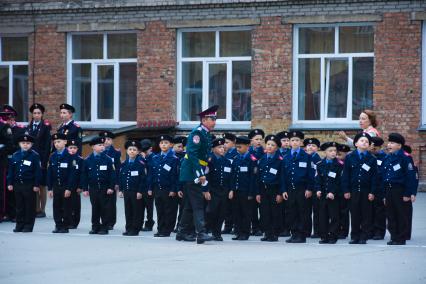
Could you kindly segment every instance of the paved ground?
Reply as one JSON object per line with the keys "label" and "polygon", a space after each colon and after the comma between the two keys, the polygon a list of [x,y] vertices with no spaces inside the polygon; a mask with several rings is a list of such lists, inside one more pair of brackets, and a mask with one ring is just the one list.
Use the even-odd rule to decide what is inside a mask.
{"label": "paved ground", "polygon": [[48,218],[37,219],[33,234],[12,233],[14,223],[0,223],[0,284],[17,283],[186,283],[285,283],[381,283],[426,283],[426,193],[420,193],[414,209],[414,228],[413,239],[405,247],[386,247],[387,235],[385,241],[369,241],[367,245],[348,245],[347,241],[340,241],[335,245],[318,245],[316,240],[309,239],[307,244],[286,244],[283,237],[278,243],[264,243],[259,241],[259,237],[253,237],[247,242],[232,241],[228,235],[223,243],[210,243],[203,245],[192,243],[176,242],[173,237],[158,239],[152,237],[153,233],[144,233],[138,237],[121,237],[124,224],[123,202],[121,198],[118,204],[119,220],[115,230],[109,236],[92,236],[87,234],[90,227],[90,202],[85,198],[83,203],[82,222],[79,228],[66,235],[50,234],[54,226],[51,209],[51,200],[48,205]]}

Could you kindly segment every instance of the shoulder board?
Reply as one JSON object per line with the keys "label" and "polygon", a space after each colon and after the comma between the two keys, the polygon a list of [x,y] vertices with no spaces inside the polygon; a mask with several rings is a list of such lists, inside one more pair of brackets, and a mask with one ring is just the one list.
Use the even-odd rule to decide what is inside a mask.
{"label": "shoulder board", "polygon": [[403,151],[404,155],[408,157],[412,157],[411,154],[407,153],[408,152]]}
{"label": "shoulder board", "polygon": [[76,127],[80,127],[80,125],[75,122],[73,123]]}
{"label": "shoulder board", "polygon": [[20,128],[25,128],[25,126],[21,124],[17,123],[16,126]]}
{"label": "shoulder board", "polygon": [[344,165],[344,162],[342,160],[338,160],[338,163],[342,165]]}
{"label": "shoulder board", "polygon": [[251,153],[250,157],[252,161],[257,161],[257,158],[252,154]]}
{"label": "shoulder board", "polygon": [[145,162],[141,159],[138,161],[143,165],[145,165]]}
{"label": "shoulder board", "polygon": [[283,160],[283,157],[280,155],[278,156],[279,160]]}
{"label": "shoulder board", "polygon": [[44,124],[47,126],[51,125],[49,124],[51,123],[47,120],[44,120]]}
{"label": "shoulder board", "polygon": [[319,160],[319,161],[314,164],[317,164],[321,163],[321,161],[323,160]]}
{"label": "shoulder board", "polygon": [[197,127],[196,130],[201,131],[204,129],[200,126],[201,127]]}

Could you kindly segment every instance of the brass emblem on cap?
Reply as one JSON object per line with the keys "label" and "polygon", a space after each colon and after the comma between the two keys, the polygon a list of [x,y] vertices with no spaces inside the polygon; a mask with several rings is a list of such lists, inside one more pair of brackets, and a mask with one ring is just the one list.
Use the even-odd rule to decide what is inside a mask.
{"label": "brass emblem on cap", "polygon": [[27,137],[25,135],[24,138],[25,142],[27,139]]}
{"label": "brass emblem on cap", "polygon": [[135,142],[133,140],[132,145],[135,145]]}

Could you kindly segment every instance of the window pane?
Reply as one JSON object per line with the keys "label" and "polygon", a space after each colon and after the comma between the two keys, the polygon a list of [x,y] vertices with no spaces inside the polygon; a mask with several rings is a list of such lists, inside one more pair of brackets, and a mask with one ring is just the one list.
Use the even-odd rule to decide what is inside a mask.
{"label": "window pane", "polygon": [[335,29],[334,27],[306,27],[299,29],[299,53],[303,54],[322,53],[334,53]]}
{"label": "window pane", "polygon": [[114,119],[114,65],[99,65],[98,68],[97,84],[98,88],[97,105],[97,109],[98,119]]}
{"label": "window pane", "polygon": [[203,85],[202,78],[203,74],[202,69],[202,62],[183,62],[182,65],[182,121],[195,121],[199,119],[197,114],[202,111],[202,91]]}
{"label": "window pane", "polygon": [[119,104],[120,108],[119,113],[120,121],[136,121],[136,89],[137,85],[136,82],[137,74],[137,70],[136,63],[121,63],[120,66],[120,94]]}
{"label": "window pane", "polygon": [[339,52],[345,53],[366,52],[374,52],[374,31],[373,26],[351,26],[347,27],[339,27]]}
{"label": "window pane", "polygon": [[298,120],[320,120],[320,104],[321,100],[320,77],[320,59],[299,59],[298,74]]}
{"label": "window pane", "polygon": [[182,57],[215,57],[215,32],[186,32],[182,34]]}
{"label": "window pane", "polygon": [[17,121],[27,121],[28,117],[28,66],[24,65],[13,66],[13,102],[12,104],[18,113]]}
{"label": "window pane", "polygon": [[220,56],[251,56],[251,31],[227,31],[225,32],[220,32]]}
{"label": "window pane", "polygon": [[137,58],[136,51],[136,46],[137,48],[136,39],[136,34],[132,33],[133,34],[111,34],[107,35],[107,42],[108,58]]}
{"label": "window pane", "polygon": [[97,34],[95,35],[72,35],[72,47],[73,59],[103,59],[103,34]]}
{"label": "window pane", "polygon": [[91,64],[72,64],[72,103],[76,110],[74,116],[75,120],[80,121],[91,121]]}
{"label": "window pane", "polygon": [[233,61],[232,64],[232,121],[251,121],[251,61]]}
{"label": "window pane", "polygon": [[327,118],[347,118],[347,108],[348,86],[348,63],[347,59],[342,60],[340,59],[331,59],[326,61],[326,93],[328,90],[328,109]]}
{"label": "window pane", "polygon": [[353,94],[352,119],[356,121],[359,117],[359,114],[365,109],[371,109],[373,105],[373,84],[374,62],[374,58],[353,58]]}
{"label": "window pane", "polygon": [[0,105],[8,104],[9,102],[9,68],[7,67],[0,67]]}
{"label": "window pane", "polygon": [[216,105],[220,106],[217,113],[217,119],[226,119],[226,99],[227,91],[226,93],[227,65],[225,64],[209,64],[209,106]]}
{"label": "window pane", "polygon": [[2,46],[2,60],[5,61],[28,61],[28,38],[26,37],[3,37],[1,38]]}

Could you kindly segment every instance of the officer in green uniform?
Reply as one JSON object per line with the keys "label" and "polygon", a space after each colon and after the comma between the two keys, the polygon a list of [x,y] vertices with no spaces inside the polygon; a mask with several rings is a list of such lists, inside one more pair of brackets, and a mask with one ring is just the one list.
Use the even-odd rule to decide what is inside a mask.
{"label": "officer in green uniform", "polygon": [[206,233],[204,215],[204,199],[210,200],[210,195],[208,189],[205,170],[208,163],[208,156],[211,149],[212,141],[210,132],[215,126],[218,106],[216,105],[205,110],[198,114],[201,121],[200,125],[193,129],[188,138],[187,147],[187,152],[181,166],[179,179],[184,185],[184,208],[176,239],[178,240],[193,241],[190,232],[191,222],[194,222],[197,235],[197,243],[200,244],[206,241],[211,241],[213,238]]}

